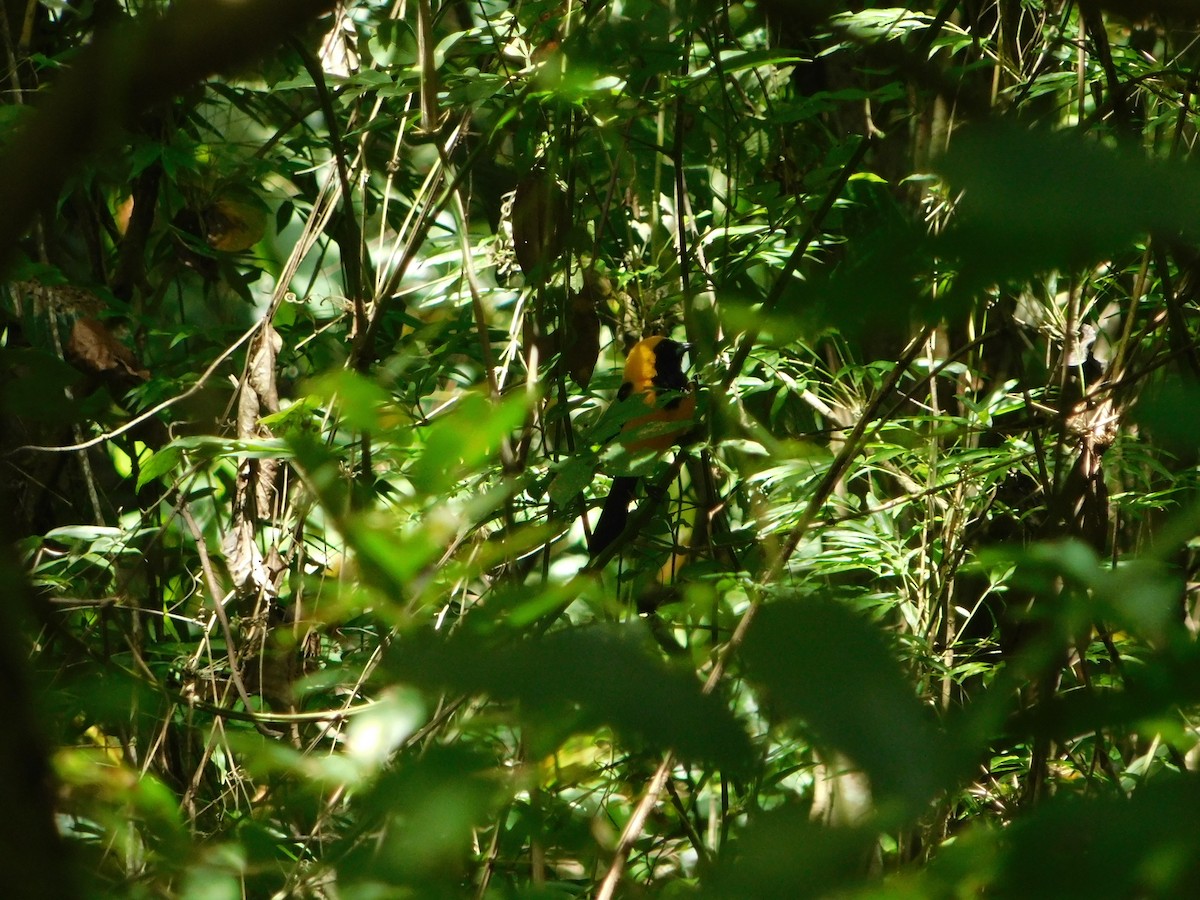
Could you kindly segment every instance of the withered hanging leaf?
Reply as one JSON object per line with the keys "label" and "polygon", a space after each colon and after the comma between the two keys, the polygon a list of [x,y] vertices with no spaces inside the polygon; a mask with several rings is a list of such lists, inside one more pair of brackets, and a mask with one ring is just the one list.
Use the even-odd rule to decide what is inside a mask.
{"label": "withered hanging leaf", "polygon": [[269,431],[258,423],[261,416],[279,412],[279,401],[275,375],[276,356],[282,345],[282,338],[269,324],[254,340],[247,367],[247,376],[239,395],[237,423],[237,434],[240,439],[251,439],[269,435]]}
{"label": "withered hanging leaf", "polygon": [[222,538],[221,547],[233,585],[239,593],[245,593],[272,589],[272,582],[264,561],[263,555],[254,538],[255,528],[253,523],[245,520],[239,520]]}
{"label": "withered hanging leaf", "polygon": [[[268,324],[255,340],[248,364],[246,379],[239,396],[237,425],[239,438],[250,440],[261,437],[271,437],[271,431],[259,421],[262,416],[277,413],[280,407],[276,379],[276,357],[282,346],[281,336]],[[239,474],[239,497],[244,501],[241,491],[252,486],[255,503],[255,516],[260,517],[269,514],[275,496],[275,482],[279,472],[279,461],[272,459],[248,460],[243,461]]]}
{"label": "withered hanging leaf", "polygon": [[81,317],[74,322],[71,333],[64,349],[68,360],[79,369],[99,375],[128,375],[141,380],[147,380],[150,374],[138,361],[131,350],[115,338],[106,325],[99,320],[91,317]]}
{"label": "withered hanging leaf", "polygon": [[319,53],[322,69],[326,74],[342,78],[348,77],[359,70],[359,55],[357,49],[358,32],[354,21],[340,4],[334,13],[332,25],[322,41]]}
{"label": "withered hanging leaf", "polygon": [[256,342],[256,347],[248,369],[247,379],[249,385],[257,395],[266,414],[278,413],[280,407],[276,379],[276,359],[279,351],[282,347],[282,338],[268,323]]}
{"label": "withered hanging leaf", "polygon": [[[239,465],[232,526],[223,543],[227,564],[236,589],[241,592],[264,591],[271,593],[275,590],[274,582],[264,563],[263,556],[254,539],[258,523],[272,514],[281,464],[278,459],[265,458],[255,459],[245,458]],[[259,421],[262,416],[278,412],[280,407],[276,379],[276,357],[282,346],[282,338],[268,323],[252,342],[245,374],[238,397],[237,432],[239,439],[248,440],[271,436],[270,430]]]}
{"label": "withered hanging leaf", "polygon": [[600,320],[596,308],[596,294],[586,284],[582,292],[571,292],[565,320],[562,327],[563,337],[558,341],[562,355],[561,364],[579,387],[587,389],[600,353]]}
{"label": "withered hanging leaf", "polygon": [[259,516],[266,516],[272,514],[276,492],[276,488],[282,464],[279,459],[264,458],[246,461],[251,467],[253,474],[252,481],[255,491],[255,508]]}
{"label": "withered hanging leaf", "polygon": [[525,277],[535,284],[545,283],[549,266],[563,252],[566,214],[564,196],[553,177],[542,168],[530,174],[517,185],[512,206],[512,227],[515,255]]}

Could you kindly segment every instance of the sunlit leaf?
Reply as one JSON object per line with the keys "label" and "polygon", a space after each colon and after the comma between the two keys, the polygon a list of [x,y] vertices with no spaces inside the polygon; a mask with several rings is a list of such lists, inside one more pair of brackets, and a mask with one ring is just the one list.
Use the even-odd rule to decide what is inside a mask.
{"label": "sunlit leaf", "polygon": [[137,484],[139,489],[154,480],[168,474],[179,464],[183,457],[182,449],[177,446],[170,445],[155,452],[141,464]]}
{"label": "sunlit leaf", "polygon": [[478,393],[465,394],[454,410],[436,420],[426,434],[424,451],[412,470],[413,483],[426,493],[435,493],[445,489],[484,462],[497,456],[503,441],[525,418],[526,399],[523,393],[511,396],[494,406]]}

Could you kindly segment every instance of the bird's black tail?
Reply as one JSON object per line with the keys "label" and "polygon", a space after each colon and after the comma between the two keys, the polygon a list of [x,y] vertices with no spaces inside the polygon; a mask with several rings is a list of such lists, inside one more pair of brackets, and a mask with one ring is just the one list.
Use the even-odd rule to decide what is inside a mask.
{"label": "bird's black tail", "polygon": [[624,530],[628,520],[629,506],[635,496],[639,478],[630,476],[619,476],[613,479],[610,492],[603,505],[600,517],[588,543],[589,555],[593,558],[601,554]]}

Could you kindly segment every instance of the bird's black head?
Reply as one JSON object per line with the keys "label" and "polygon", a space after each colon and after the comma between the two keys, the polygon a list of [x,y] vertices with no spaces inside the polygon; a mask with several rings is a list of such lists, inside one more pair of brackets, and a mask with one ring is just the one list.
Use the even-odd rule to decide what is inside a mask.
{"label": "bird's black head", "polygon": [[654,347],[655,359],[655,375],[653,382],[658,389],[684,391],[688,389],[688,380],[685,372],[687,355],[692,345],[667,338],[662,340]]}

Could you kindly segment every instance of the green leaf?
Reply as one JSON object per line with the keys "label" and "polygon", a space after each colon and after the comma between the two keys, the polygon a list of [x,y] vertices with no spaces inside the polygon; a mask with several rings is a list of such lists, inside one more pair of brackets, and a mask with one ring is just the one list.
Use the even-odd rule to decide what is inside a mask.
{"label": "green leaf", "polygon": [[864,42],[888,39],[894,40],[904,37],[908,32],[927,27],[931,20],[929,16],[914,12],[906,8],[869,8],[862,11],[838,14],[832,18],[833,24],[843,29],[856,40]]}
{"label": "green leaf", "polygon": [[1050,268],[1088,265],[1122,248],[1140,236],[1153,232],[1200,234],[1200,173],[1193,167],[1150,161],[1136,151],[1109,147],[1073,131],[1028,130],[1013,125],[992,123],[960,131],[937,167],[954,188],[965,191],[943,244],[971,275],[985,281],[1028,276]]}
{"label": "green leaf", "polygon": [[1191,775],[1180,778],[1169,778],[1136,791],[1132,797],[1058,798],[1012,826],[1004,835],[1000,877],[987,896],[1059,898],[1069,896],[1118,897],[1185,897],[1200,894],[1200,780]]}
{"label": "green leaf", "polygon": [[182,448],[172,444],[162,448],[154,453],[142,463],[137,482],[138,491],[150,482],[173,471],[183,458]]}
{"label": "green leaf", "polygon": [[698,896],[704,900],[801,900],[808,897],[825,897],[865,880],[875,835],[866,829],[824,827],[812,820],[810,810],[790,805],[763,814],[752,820],[731,850],[705,878]]}
{"label": "green leaf", "polygon": [[[609,725],[625,740],[660,750],[673,749],[687,759],[744,771],[749,767],[751,752],[745,732],[718,696],[703,694],[693,675],[673,669],[658,659],[644,627],[639,624],[623,626],[593,626],[552,632],[536,639],[519,640],[507,635],[457,635],[448,639],[421,632],[397,643],[389,657],[390,672],[398,679],[426,688],[487,695],[497,701],[518,703],[523,720],[536,722],[552,731],[578,732]],[[552,752],[556,745],[538,748],[541,753]]]}
{"label": "green leaf", "polygon": [[338,855],[348,851],[350,855],[341,861],[342,878],[350,883],[359,880],[388,884],[406,884],[415,887],[414,892],[388,896],[436,897],[451,896],[444,887],[459,880],[472,851],[472,843],[491,808],[503,797],[507,782],[484,753],[461,746],[434,746],[426,754],[405,760],[381,778],[372,789],[355,799],[356,817],[383,825],[375,839],[350,841]]}
{"label": "green leaf", "polygon": [[182,450],[195,450],[204,458],[238,457],[242,459],[265,458],[289,458],[292,454],[292,449],[284,440],[266,439],[243,440],[206,435],[195,435],[176,439],[168,446]]}
{"label": "green leaf", "polygon": [[494,405],[480,393],[466,393],[450,413],[437,419],[425,433],[425,450],[412,468],[411,478],[415,486],[425,493],[436,494],[457,484],[466,473],[473,472],[485,462],[497,456],[502,441],[524,421],[527,400],[524,392],[519,392]]}
{"label": "green leaf", "polygon": [[549,497],[560,508],[564,508],[590,484],[594,477],[598,463],[597,459],[589,453],[569,458],[556,468],[554,477],[549,487]]}
{"label": "green leaf", "polygon": [[772,603],[762,609],[747,638],[743,654],[750,679],[762,689],[777,717],[801,719],[821,746],[844,753],[868,774],[877,798],[901,801],[910,812],[919,809],[956,776],[959,769],[931,711],[919,702],[877,627],[839,603],[819,596]]}
{"label": "green leaf", "polygon": [[346,426],[355,430],[372,432],[380,429],[380,412],[392,402],[391,395],[375,381],[353,371],[339,370],[314,379],[310,385],[311,390],[329,404],[336,403]]}
{"label": "green leaf", "polygon": [[348,547],[354,551],[367,578],[391,595],[402,597],[413,577],[445,551],[445,540],[438,540],[441,536],[427,528],[398,529],[395,521],[384,514],[374,516],[362,516],[350,519],[343,527]]}

